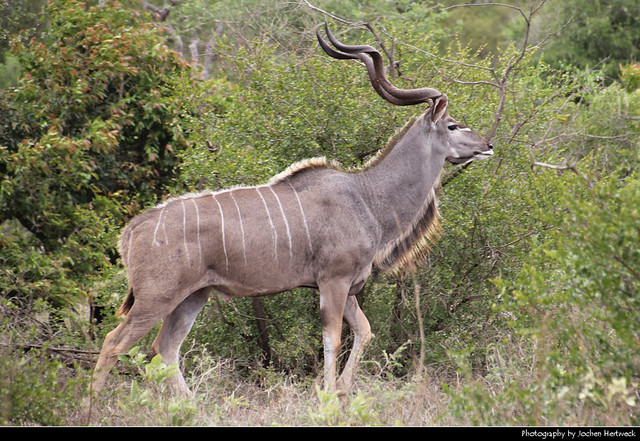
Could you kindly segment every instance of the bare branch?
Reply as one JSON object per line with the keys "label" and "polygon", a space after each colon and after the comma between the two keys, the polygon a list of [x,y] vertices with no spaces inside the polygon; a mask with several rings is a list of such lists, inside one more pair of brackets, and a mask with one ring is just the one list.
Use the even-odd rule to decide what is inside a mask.
{"label": "bare branch", "polygon": [[[430,57],[447,63],[456,64],[461,66],[476,69],[485,70],[495,74],[495,69],[490,67],[483,66],[469,63],[462,62],[458,60],[453,60],[441,57],[440,56],[427,51],[407,43],[401,43],[405,46],[410,48],[415,51],[420,52]],[[497,87],[497,84],[489,83],[493,85]]]}
{"label": "bare branch", "polygon": [[486,85],[500,89],[500,98],[495,113],[494,122],[486,137],[489,142],[494,136],[501,122],[503,110],[506,103],[506,98],[509,91],[507,86],[511,74],[513,70],[524,58],[529,51],[538,47],[544,43],[551,36],[547,36],[543,41],[534,46],[529,45],[532,18],[546,2],[546,0],[541,0],[535,7],[532,5],[527,13],[520,7],[503,3],[472,3],[449,6],[442,10],[451,10],[459,8],[474,7],[504,7],[518,11],[524,20],[526,25],[522,46],[519,52],[510,59],[501,75],[499,75],[494,67],[486,67],[442,58],[424,51],[420,51],[432,57],[448,63],[454,63],[466,67],[485,70],[491,73],[496,81],[465,81],[454,79],[453,82],[465,85]]}
{"label": "bare branch", "polygon": [[[165,21],[170,12],[169,8],[165,7],[161,9],[158,7],[150,3],[145,0],[141,0],[141,3],[144,8],[148,9],[156,14],[156,18],[161,22]],[[172,4],[175,5],[176,1],[173,1]]]}
{"label": "bare branch", "polygon": [[[522,15],[525,20],[528,20],[527,16],[524,13],[521,8],[513,5],[501,3],[472,3],[468,4],[453,5],[442,9],[445,11],[459,8],[470,7],[496,6],[510,8],[518,11]],[[536,10],[540,8],[538,7]]]}
{"label": "bare branch", "polygon": [[535,161],[531,165],[536,166],[557,170],[566,170],[575,171],[575,165],[563,164],[551,164]]}
{"label": "bare branch", "polygon": [[361,27],[367,25],[362,22],[353,22],[343,18],[337,16],[333,14],[323,10],[313,5],[307,0],[300,0],[300,3],[305,6],[330,18],[339,22],[352,26]]}
{"label": "bare branch", "polygon": [[590,180],[575,167],[577,163],[569,164],[566,163],[562,164],[551,164],[540,162],[534,160],[532,163],[532,168],[537,167],[535,166],[561,171],[570,171],[574,173],[585,181],[590,189],[593,189],[596,185]]}

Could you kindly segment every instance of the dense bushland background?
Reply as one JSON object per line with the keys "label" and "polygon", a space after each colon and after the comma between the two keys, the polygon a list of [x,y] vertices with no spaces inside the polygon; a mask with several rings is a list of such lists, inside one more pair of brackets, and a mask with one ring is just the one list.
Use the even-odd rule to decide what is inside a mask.
{"label": "dense bushland background", "polygon": [[[0,3],[0,406],[2,425],[152,424],[157,425],[620,425],[639,424],[640,304],[640,128],[639,4],[633,0],[510,1],[511,5],[455,5],[455,1],[272,1],[256,0],[128,1],[8,0]],[[405,277],[378,276],[368,283],[360,301],[376,336],[366,353],[352,394],[341,399],[316,387],[322,365],[317,293],[303,289],[260,300],[239,299],[227,304],[212,298],[183,347],[183,370],[197,396],[191,401],[166,395],[162,380],[172,371],[149,353],[153,332],[120,363],[107,391],[89,400],[88,380],[104,335],[118,323],[114,313],[127,289],[116,246],[119,231],[129,218],[173,193],[263,182],[298,158],[325,155],[351,167],[363,163],[422,108],[396,108],[376,97],[361,66],[324,57],[314,39],[314,27],[327,20],[343,41],[381,45],[394,62],[389,74],[400,87],[434,87],[448,93],[452,115],[493,140],[496,156],[465,168],[446,166],[440,198],[445,233],[426,261]],[[377,30],[376,37],[354,23],[365,20]]]}

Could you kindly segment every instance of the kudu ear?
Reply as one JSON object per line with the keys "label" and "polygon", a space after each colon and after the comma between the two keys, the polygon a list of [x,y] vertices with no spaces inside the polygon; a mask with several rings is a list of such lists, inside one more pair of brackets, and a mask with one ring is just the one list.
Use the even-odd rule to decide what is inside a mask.
{"label": "kudu ear", "polygon": [[431,111],[431,117],[432,123],[436,123],[447,115],[448,115],[448,101],[446,95],[442,94],[442,95],[438,97],[433,99],[433,103],[430,109]]}

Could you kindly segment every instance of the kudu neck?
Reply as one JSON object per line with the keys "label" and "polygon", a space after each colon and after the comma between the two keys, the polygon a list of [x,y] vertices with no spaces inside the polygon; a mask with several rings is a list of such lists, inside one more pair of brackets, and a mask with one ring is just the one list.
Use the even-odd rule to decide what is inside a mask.
{"label": "kudu neck", "polygon": [[362,173],[362,185],[371,210],[378,219],[387,236],[397,234],[399,228],[403,229],[412,224],[432,197],[432,190],[439,177],[445,162],[445,155],[437,145],[438,140],[427,121],[420,116],[390,148],[376,164]]}

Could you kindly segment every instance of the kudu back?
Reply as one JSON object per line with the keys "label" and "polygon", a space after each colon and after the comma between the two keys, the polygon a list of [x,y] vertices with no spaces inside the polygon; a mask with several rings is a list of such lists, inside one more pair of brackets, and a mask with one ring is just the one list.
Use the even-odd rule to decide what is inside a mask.
{"label": "kudu back", "polygon": [[[492,155],[492,147],[483,138],[449,116],[446,96],[432,88],[406,90],[396,88],[386,79],[380,54],[370,46],[351,46],[340,43],[324,26],[332,47],[318,35],[318,41],[326,53],[334,58],[359,60],[365,65],[373,87],[382,98],[395,105],[431,104],[424,113],[413,119],[365,166],[356,170],[344,170],[320,157],[295,164],[263,185],[186,195],[166,201],[134,218],[125,228],[120,239],[121,257],[128,274],[129,292],[119,312],[127,317],[106,336],[95,368],[93,390],[103,389],[109,371],[120,354],[124,354],[161,319],[163,323],[152,347],[167,364],[178,363],[180,347],[213,289],[225,298],[259,296],[277,293],[299,287],[315,287],[319,293],[325,364],[324,383],[328,390],[348,391],[358,360],[373,335],[368,321],[355,299],[373,270],[398,271],[422,255],[439,231],[436,186],[445,161],[461,164]],[[336,359],[339,348],[343,318],[354,332],[354,344],[340,378],[336,382]],[[178,373],[169,379],[175,392],[189,395],[190,391],[182,375]]]}

